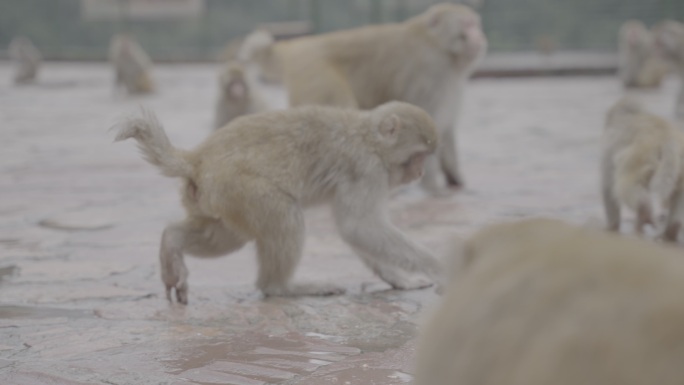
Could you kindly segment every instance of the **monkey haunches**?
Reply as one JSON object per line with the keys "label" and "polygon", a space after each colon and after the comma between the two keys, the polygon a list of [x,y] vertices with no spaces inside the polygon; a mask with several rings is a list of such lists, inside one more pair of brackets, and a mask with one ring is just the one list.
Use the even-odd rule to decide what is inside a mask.
{"label": "monkey haunches", "polygon": [[440,264],[430,251],[412,241],[389,221],[386,212],[386,201],[390,189],[421,178],[424,160],[437,149],[438,133],[430,116],[420,108],[402,102],[390,102],[369,111],[348,110],[324,107],[309,107],[264,113],[241,118],[212,133],[207,140],[192,151],[179,150],[171,145],[161,125],[150,111],[118,124],[116,140],[136,139],[145,159],[158,167],[165,176],[183,178],[186,185],[181,197],[187,213],[186,220],[167,226],[163,233],[160,250],[162,277],[170,300],[173,292],[179,303],[188,303],[188,271],[182,258],[185,253],[199,257],[218,257],[237,250],[250,241],[256,241],[259,270],[256,286],[267,296],[328,295],[343,293],[343,287],[318,283],[294,284],[291,279],[302,253],[304,237],[303,209],[325,201],[331,205],[340,235],[378,276],[396,289],[424,288],[440,281]]}

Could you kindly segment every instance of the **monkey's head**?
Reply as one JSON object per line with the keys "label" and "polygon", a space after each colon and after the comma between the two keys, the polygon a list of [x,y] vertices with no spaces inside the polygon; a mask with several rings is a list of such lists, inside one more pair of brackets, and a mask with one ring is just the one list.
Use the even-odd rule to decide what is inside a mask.
{"label": "monkey's head", "polygon": [[409,183],[422,177],[424,164],[426,157],[434,153],[437,147],[438,134],[433,120],[423,109],[404,102],[388,102],[371,111],[372,123],[375,129],[374,133],[377,152],[382,159],[390,174],[390,185],[394,187],[400,185]]}
{"label": "monkey's head", "polygon": [[676,21],[667,20],[660,23],[654,27],[653,32],[655,36],[656,49],[659,55],[669,61],[675,62],[679,65],[684,65],[684,24]]}
{"label": "monkey's head", "polygon": [[224,95],[230,99],[235,100],[246,100],[249,95],[249,89],[246,83],[244,69],[237,63],[234,62],[229,64],[224,68],[219,77],[219,81],[221,89]]}
{"label": "monkey's head", "polygon": [[425,26],[430,36],[434,38],[439,47],[460,60],[471,61],[477,59],[484,54],[487,48],[488,42],[481,28],[481,20],[479,15],[469,7],[461,4],[442,3],[431,6],[423,15],[419,16]]}

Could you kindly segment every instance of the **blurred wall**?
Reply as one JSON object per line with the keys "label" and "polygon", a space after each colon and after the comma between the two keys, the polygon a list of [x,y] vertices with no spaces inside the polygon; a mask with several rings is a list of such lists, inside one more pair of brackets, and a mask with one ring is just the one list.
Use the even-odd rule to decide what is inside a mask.
{"label": "blurred wall", "polygon": [[[229,40],[249,32],[258,23],[286,21],[307,21],[317,31],[328,31],[379,22],[390,22],[407,18],[422,11],[438,0],[204,0],[201,12],[191,17],[168,19],[150,19],[122,18],[107,20],[93,20],[83,17],[81,0],[0,0],[0,51],[6,47],[13,36],[21,33],[31,38],[47,58],[75,60],[80,59],[104,59],[109,38],[117,31],[129,31],[138,36],[144,46],[156,60],[212,60]],[[572,50],[615,51],[616,30],[622,22],[631,18],[641,19],[649,25],[665,18],[684,20],[684,0],[468,0],[472,3],[481,3],[479,10],[483,17],[485,30],[490,40],[491,51]]]}

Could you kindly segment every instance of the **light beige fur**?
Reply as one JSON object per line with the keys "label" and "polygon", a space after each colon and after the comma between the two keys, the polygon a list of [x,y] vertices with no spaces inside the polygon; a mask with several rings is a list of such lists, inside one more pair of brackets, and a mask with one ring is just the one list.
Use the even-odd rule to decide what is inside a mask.
{"label": "light beige fur", "polygon": [[608,111],[603,137],[602,176],[602,194],[607,221],[608,229],[618,232],[620,225],[620,206],[623,205],[637,213],[637,231],[642,234],[646,224],[654,224],[652,202],[654,198],[660,201],[668,214],[667,227],[663,236],[668,240],[676,241],[684,216],[684,183],[682,175],[682,166],[684,162],[684,135],[666,121],[646,111],[640,103],[631,97],[625,97]]}
{"label": "light beige fur", "polygon": [[675,115],[677,119],[684,120],[684,23],[671,20],[667,20],[657,24],[654,28],[654,32],[657,50],[659,54],[669,62],[680,78],[680,90],[675,105]]}
{"label": "light beige fur", "polygon": [[681,251],[642,240],[581,228],[550,219],[532,219],[511,223],[494,225],[482,230],[464,243],[459,243],[450,257],[459,260],[462,269],[456,271],[438,307],[423,327],[418,347],[415,385],[608,385],[670,385],[681,384],[684,374],[684,255]]}
{"label": "light beige fur", "polygon": [[428,249],[414,243],[390,222],[386,210],[386,199],[391,188],[421,178],[424,158],[436,150],[438,136],[432,120],[422,109],[406,103],[390,102],[369,111],[314,107],[269,112],[239,118],[213,134],[192,151],[177,150],[170,143],[161,125],[150,112],[118,124],[117,140],[135,138],[147,161],[159,167],[164,175],[183,179],[182,199],[187,213],[187,219],[167,226],[162,236],[160,255],[163,279],[169,298],[174,289],[178,302],[187,303],[188,285],[183,253],[201,257],[217,257],[236,251],[249,241],[256,240],[259,269],[257,287],[266,295],[280,296],[337,294],[343,291],[339,286],[316,284],[293,284],[289,281],[302,254],[304,235],[303,210],[312,205],[330,202],[340,235],[378,276],[398,290],[425,287],[439,279],[440,265]]}
{"label": "light beige fur", "polygon": [[245,63],[254,67],[259,80],[269,83],[282,83],[283,78],[280,59],[275,50],[275,38],[270,32],[261,29],[257,29],[245,37],[241,45],[237,54],[237,58],[240,62]]}
{"label": "light beige fur", "polygon": [[633,20],[629,20],[623,24],[620,29],[618,38],[619,46],[619,75],[625,87],[644,88],[650,88],[659,87],[663,79],[668,72],[669,68],[665,60],[657,55],[654,36],[641,21]]}
{"label": "light beige fur", "polygon": [[214,127],[216,129],[220,128],[239,116],[248,115],[265,111],[268,109],[258,90],[250,80],[242,66],[236,62],[230,62],[222,68],[219,78],[219,96],[216,105]]}
{"label": "light beige fur", "polygon": [[270,55],[261,55],[275,61],[289,95],[290,105],[296,106],[313,104],[368,109],[393,100],[408,102],[424,109],[434,118],[442,141],[436,157],[431,157],[427,164],[423,185],[429,191],[436,193],[445,192],[444,185],[457,187],[463,184],[457,160],[455,122],[459,115],[463,91],[469,77],[487,48],[487,41],[481,29],[479,15],[469,7],[459,4],[442,3],[433,6],[423,13],[402,23],[378,25],[272,43]]}
{"label": "light beige fur", "polygon": [[31,41],[30,39],[24,36],[16,36],[10,43],[8,50],[9,55],[15,66],[15,73],[14,80],[16,84],[21,84],[35,81],[39,69],[42,62],[42,56],[40,52]]}
{"label": "light beige fur", "polygon": [[109,51],[109,60],[114,68],[115,76],[115,88],[122,86],[131,94],[143,94],[153,92],[155,87],[151,74],[152,68],[152,62],[150,58],[138,43],[132,36],[124,34],[114,35],[111,41]]}

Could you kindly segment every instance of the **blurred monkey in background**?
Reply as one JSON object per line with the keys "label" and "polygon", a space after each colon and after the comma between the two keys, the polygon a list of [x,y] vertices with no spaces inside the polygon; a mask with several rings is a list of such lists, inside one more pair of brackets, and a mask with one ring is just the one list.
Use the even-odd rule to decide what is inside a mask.
{"label": "blurred monkey in background", "polygon": [[14,63],[15,67],[15,73],[14,80],[16,84],[21,84],[31,82],[35,80],[42,61],[42,55],[29,38],[22,36],[16,36],[10,43],[8,51],[10,58]]}
{"label": "blurred monkey in background", "polygon": [[663,119],[647,112],[639,102],[630,97],[625,97],[610,109],[607,115],[603,137],[603,151],[601,168],[602,180],[602,195],[609,230],[619,231],[621,204],[627,207],[637,214],[636,231],[642,235],[647,224],[655,225],[652,201],[656,198],[668,215],[666,228],[663,234],[665,240],[676,241],[684,218],[684,177],[682,169],[684,165],[684,134]]}
{"label": "blurred monkey in background", "polygon": [[423,186],[429,191],[437,194],[447,191],[444,187],[459,187],[463,185],[463,179],[458,165],[455,123],[460,113],[462,95],[468,78],[487,49],[487,40],[481,29],[480,16],[469,7],[461,4],[441,3],[431,7],[423,13],[402,23],[378,25],[288,40],[274,43],[263,36],[258,39],[257,50],[244,55],[245,60],[255,63],[261,68],[267,68],[282,80],[288,91],[290,106],[311,105],[325,105],[352,108],[370,109],[392,100],[408,102],[423,108],[435,119],[440,135],[441,143],[436,156],[427,160]]}
{"label": "blurred monkey in background", "polygon": [[227,123],[240,116],[266,111],[267,107],[256,89],[250,81],[242,66],[236,62],[231,62],[224,66],[219,76],[219,97],[216,106],[214,128],[217,129],[226,125]]}
{"label": "blurred monkey in background", "polygon": [[151,76],[152,66],[152,61],[135,39],[131,36],[124,34],[118,34],[113,37],[110,44],[109,53],[109,59],[114,68],[115,76],[115,88],[122,86],[126,89],[129,94],[141,94],[150,93],[154,91],[155,86]]}

